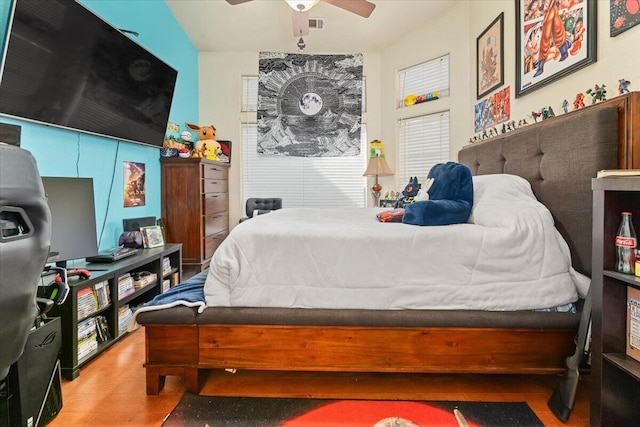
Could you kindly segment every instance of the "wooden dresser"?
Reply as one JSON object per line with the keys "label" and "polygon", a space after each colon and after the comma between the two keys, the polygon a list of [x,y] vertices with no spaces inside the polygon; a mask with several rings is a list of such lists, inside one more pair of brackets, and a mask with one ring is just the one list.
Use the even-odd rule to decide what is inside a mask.
{"label": "wooden dresser", "polygon": [[182,243],[182,261],[183,275],[187,277],[208,267],[212,255],[229,232],[228,193],[228,164],[201,159],[161,158],[162,175],[162,219],[164,223],[167,243]]}

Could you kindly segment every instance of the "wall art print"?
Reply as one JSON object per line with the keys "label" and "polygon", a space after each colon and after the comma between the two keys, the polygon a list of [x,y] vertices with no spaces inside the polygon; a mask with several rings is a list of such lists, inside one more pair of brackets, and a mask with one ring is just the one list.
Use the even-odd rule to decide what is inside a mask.
{"label": "wall art print", "polygon": [[479,132],[496,126],[500,123],[508,122],[510,118],[510,87],[506,87],[506,88],[492,95],[474,106],[474,131]]}
{"label": "wall art print", "polygon": [[363,54],[341,55],[311,55],[261,52],[259,62],[258,117],[258,136],[257,147],[258,153],[263,154],[303,157],[324,157],[352,156],[360,154],[362,101],[362,74]]}
{"label": "wall art print", "polygon": [[516,0],[516,97],[521,96],[559,79],[596,61],[596,0]]}
{"label": "wall art print", "polygon": [[145,165],[146,164],[126,161],[123,162],[124,174],[124,207],[129,207],[144,206],[146,202],[145,171]]}
{"label": "wall art print", "polygon": [[504,13],[501,13],[483,32],[477,39],[476,44],[476,57],[477,67],[476,71],[477,89],[477,99],[481,98],[495,89],[501,86],[504,82],[504,58],[503,25]]}
{"label": "wall art print", "polygon": [[610,36],[614,37],[631,28],[640,23],[640,0],[610,0]]}

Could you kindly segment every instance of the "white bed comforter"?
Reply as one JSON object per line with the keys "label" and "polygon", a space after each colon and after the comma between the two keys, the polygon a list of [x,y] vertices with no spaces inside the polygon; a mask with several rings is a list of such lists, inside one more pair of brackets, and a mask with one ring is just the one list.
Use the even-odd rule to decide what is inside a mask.
{"label": "white bed comforter", "polygon": [[286,208],[253,218],[234,228],[214,254],[204,289],[207,306],[396,309],[452,309],[519,310],[554,307],[576,301],[579,295],[585,296],[590,279],[572,270],[568,246],[554,226],[550,212],[536,200],[527,181],[514,175],[486,175],[474,178],[474,207],[468,224],[425,227],[396,223],[379,223],[376,218],[377,208],[333,209]]}

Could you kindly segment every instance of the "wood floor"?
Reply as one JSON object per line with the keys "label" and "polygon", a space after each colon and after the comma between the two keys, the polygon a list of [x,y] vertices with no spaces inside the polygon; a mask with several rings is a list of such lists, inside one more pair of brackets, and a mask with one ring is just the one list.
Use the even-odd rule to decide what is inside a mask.
{"label": "wood floor", "polygon": [[[269,373],[244,372],[232,373],[221,371],[212,372],[201,394],[212,395],[250,394],[245,390],[260,389],[263,396],[361,398],[435,400],[506,401],[526,401],[545,426],[588,426],[589,406],[589,376],[583,376],[580,382],[575,407],[568,422],[563,424],[547,408],[547,401],[558,382],[558,376],[527,376],[383,374],[371,375],[355,374]],[[73,381],[62,380],[63,407],[59,415],[48,425],[54,427],[87,426],[106,426],[159,426],[175,406],[185,390],[184,384],[178,377],[168,377],[163,391],[157,396],[145,395],[144,350],[144,330],[139,328],[83,367],[78,378]]]}

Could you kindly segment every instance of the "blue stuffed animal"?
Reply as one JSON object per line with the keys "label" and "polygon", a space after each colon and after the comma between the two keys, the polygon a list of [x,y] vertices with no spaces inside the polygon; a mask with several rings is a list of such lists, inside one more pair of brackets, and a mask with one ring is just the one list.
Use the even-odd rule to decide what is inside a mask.
{"label": "blue stuffed animal", "polygon": [[418,201],[406,205],[404,214],[402,218],[402,223],[417,225],[444,225],[466,223],[471,213],[473,205],[473,180],[469,168],[464,165],[454,162],[449,162],[433,165],[427,177],[434,180],[428,192],[430,200]]}

